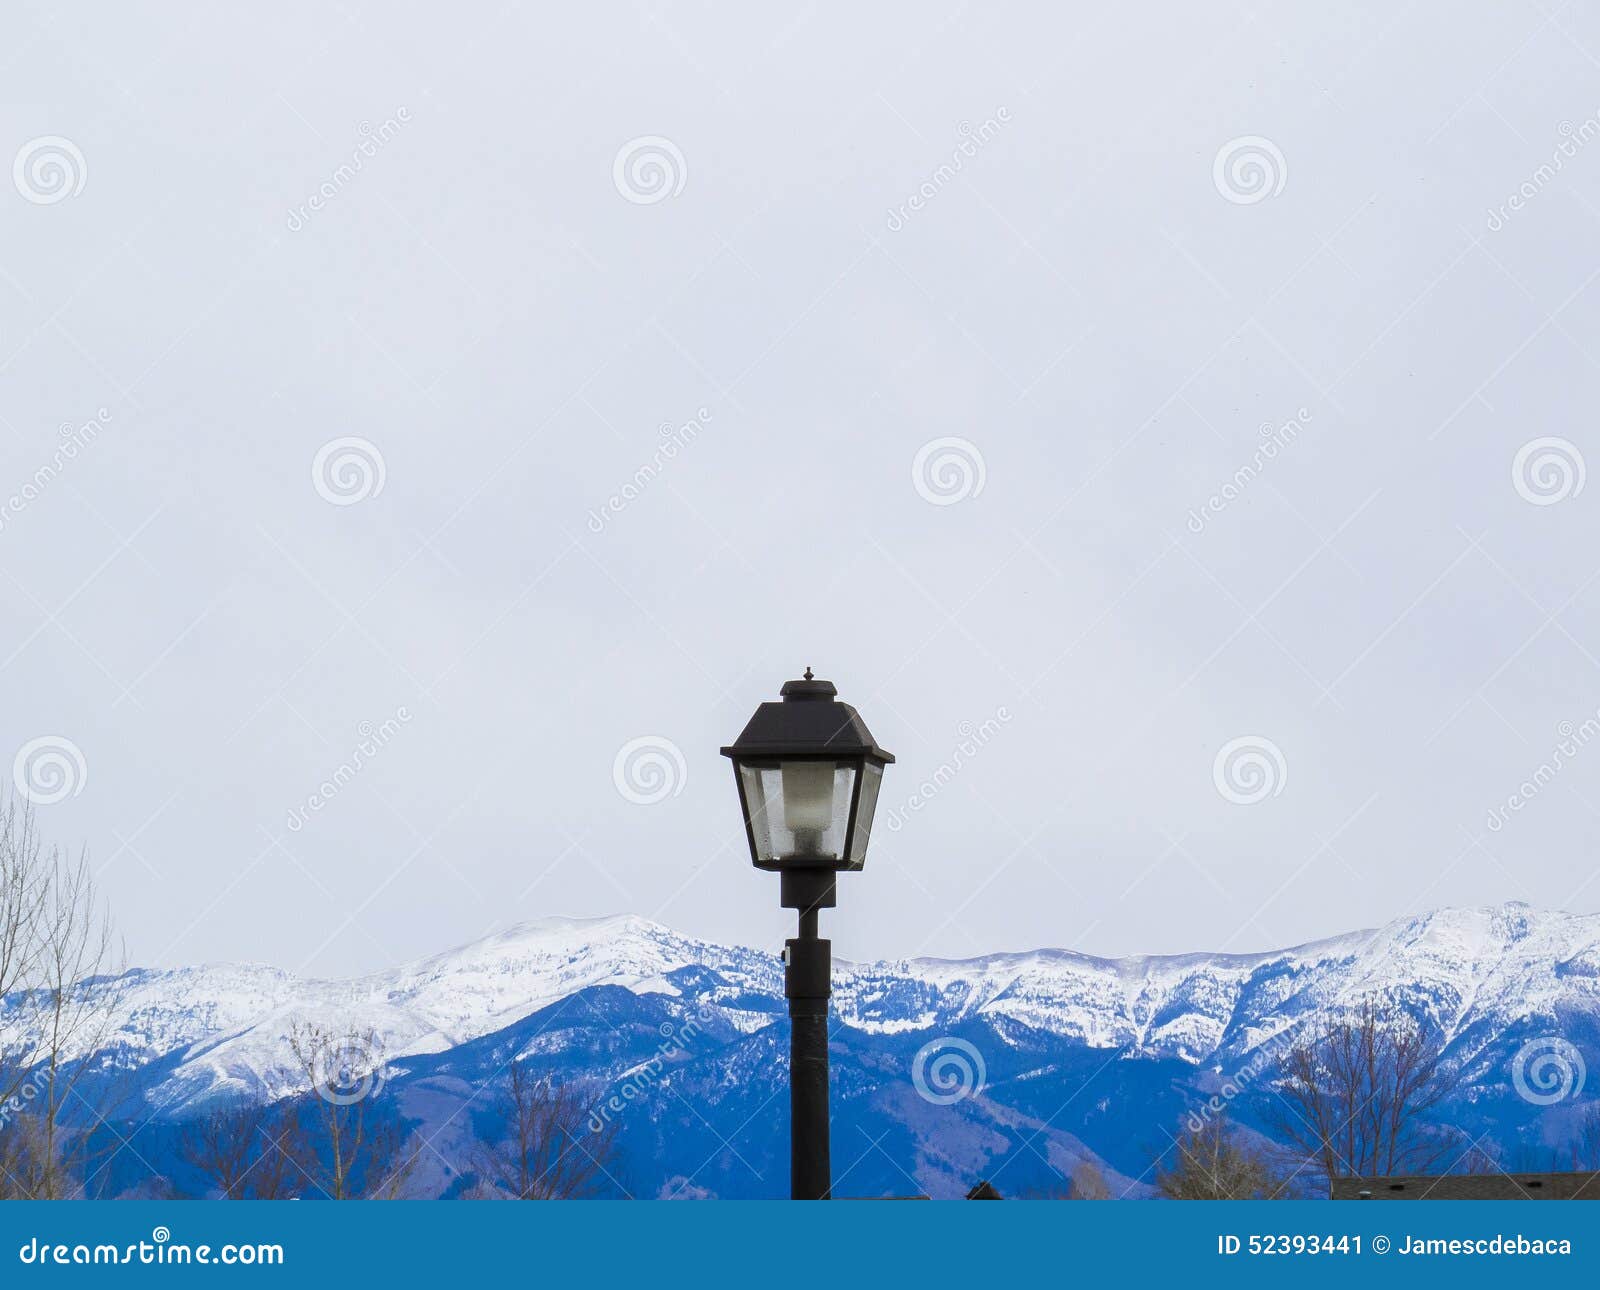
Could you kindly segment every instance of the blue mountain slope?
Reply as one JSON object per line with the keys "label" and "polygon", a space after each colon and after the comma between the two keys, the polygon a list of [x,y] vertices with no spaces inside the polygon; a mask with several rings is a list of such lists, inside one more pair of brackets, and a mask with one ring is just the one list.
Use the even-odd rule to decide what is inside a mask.
{"label": "blue mountain slope", "polygon": [[[835,1174],[840,1195],[959,1195],[980,1178],[994,1178],[1008,1194],[1058,1194],[1080,1162],[1095,1164],[1116,1194],[1147,1195],[1153,1154],[1166,1146],[1183,1116],[1244,1072],[1251,1090],[1231,1107],[1241,1125],[1261,1129],[1278,1037],[1310,1017],[1373,996],[1397,1003],[1439,1034],[1465,1079],[1444,1117],[1497,1146],[1504,1156],[1561,1148],[1594,1098],[1586,1070],[1600,1059],[1600,919],[1507,906],[1442,912],[1271,954],[1099,959],[1063,951],[837,966],[832,1040]],[[641,919],[543,920],[415,964],[354,981],[320,983],[249,965],[134,972],[102,984],[112,1031],[95,1053],[69,1054],[96,1066],[95,1094],[121,1145],[101,1175],[113,1192],[149,1189],[153,1172],[185,1191],[192,1182],[176,1152],[177,1126],[225,1101],[267,1102],[306,1094],[283,1037],[302,1020],[369,1035],[384,1076],[379,1102],[429,1140],[428,1166],[414,1182],[420,1194],[455,1196],[473,1185],[476,1143],[500,1133],[498,1091],[510,1062],[582,1087],[597,1124],[616,1139],[600,1191],[641,1196],[781,1196],[787,1193],[787,1032],[779,963],[771,954],[698,942]],[[1555,1100],[1524,1096],[1515,1074],[1553,1043],[1564,1044],[1566,1087]],[[0,1046],[25,1042],[0,1008]]]}

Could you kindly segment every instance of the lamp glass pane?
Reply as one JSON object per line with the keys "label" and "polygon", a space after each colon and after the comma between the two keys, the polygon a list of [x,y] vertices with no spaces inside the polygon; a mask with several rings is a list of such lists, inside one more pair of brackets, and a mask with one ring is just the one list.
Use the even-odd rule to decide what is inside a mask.
{"label": "lamp glass pane", "polygon": [[856,767],[852,762],[797,759],[759,763],[741,762],[739,768],[755,844],[755,859],[759,864],[790,859],[838,863],[843,860]]}
{"label": "lamp glass pane", "polygon": [[849,860],[851,867],[859,868],[863,865],[870,836],[870,832],[882,778],[882,766],[869,761],[864,767],[859,802],[850,841]]}
{"label": "lamp glass pane", "polygon": [[768,804],[766,794],[766,784],[760,767],[741,762],[737,766],[744,798],[753,846],[755,863],[769,863],[773,857],[771,832],[768,820]]}

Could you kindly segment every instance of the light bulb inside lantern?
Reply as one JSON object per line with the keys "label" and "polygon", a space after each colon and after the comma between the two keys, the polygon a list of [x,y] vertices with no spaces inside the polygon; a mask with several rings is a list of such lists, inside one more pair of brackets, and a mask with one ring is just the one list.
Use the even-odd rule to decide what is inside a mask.
{"label": "light bulb inside lantern", "polygon": [[813,847],[820,845],[821,835],[832,826],[834,764],[830,761],[788,761],[781,764],[782,796],[786,828],[794,834],[797,848],[801,848],[803,841]]}

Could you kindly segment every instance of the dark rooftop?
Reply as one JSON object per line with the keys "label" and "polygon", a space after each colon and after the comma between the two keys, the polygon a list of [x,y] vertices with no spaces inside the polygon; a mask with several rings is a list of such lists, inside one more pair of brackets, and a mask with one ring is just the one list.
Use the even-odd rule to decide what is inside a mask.
{"label": "dark rooftop", "polygon": [[1405,1175],[1366,1177],[1334,1177],[1331,1186],[1331,1198],[1335,1200],[1508,1199],[1567,1199],[1600,1200],[1600,1173],[1582,1172],[1535,1173],[1497,1173],[1442,1175]]}

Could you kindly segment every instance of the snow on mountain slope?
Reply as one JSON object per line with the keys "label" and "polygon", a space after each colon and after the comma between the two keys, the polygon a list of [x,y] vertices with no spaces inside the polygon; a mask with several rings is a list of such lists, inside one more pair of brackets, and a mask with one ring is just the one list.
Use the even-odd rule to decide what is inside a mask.
{"label": "snow on mountain slope", "polygon": [[369,998],[389,1000],[429,1018],[436,1027],[460,1041],[500,1027],[585,988],[605,984],[621,985],[639,992],[678,993],[666,974],[690,964],[714,967],[739,985],[768,990],[780,979],[769,957],[689,939],[637,916],[623,915],[592,919],[549,918],[522,924],[477,942],[353,984],[366,989]]}
{"label": "snow on mountain slope", "polygon": [[1453,1039],[1474,1021],[1555,1015],[1560,1006],[1600,1010],[1600,916],[1540,912],[1513,902],[1493,908],[1446,910],[1267,954],[1155,956],[1109,960],[1054,950],[960,961],[922,959],[892,964],[842,965],[834,982],[841,1015],[854,1026],[887,1032],[947,1026],[968,1015],[1004,1017],[1026,1028],[1078,1039],[1089,1047],[1122,1048],[1194,1062],[1242,1055],[1302,1015],[1379,994],[1407,1003]]}
{"label": "snow on mountain slope", "polygon": [[[523,924],[484,940],[395,969],[341,982],[304,978],[261,964],[212,964],[168,970],[133,969],[94,987],[110,1008],[110,1026],[84,1030],[62,1056],[69,1060],[86,1056],[90,1050],[114,1052],[120,1066],[136,1066],[193,1048],[192,1060],[211,1073],[217,1088],[237,1083],[275,1088],[285,1079],[290,1057],[281,1038],[296,1017],[320,1017],[350,1028],[377,1030],[387,1056],[439,1050],[487,1032],[591,985],[611,983],[638,990],[667,989],[665,973],[708,955],[724,964],[738,955],[681,938],[640,918],[622,916],[587,920],[554,918]],[[0,1052],[22,1047],[26,1011],[0,1000]],[[186,1083],[196,1077],[179,1069]]]}
{"label": "snow on mountain slope", "polygon": [[[1301,1016],[1377,993],[1399,1000],[1472,1053],[1501,1032],[1532,1019],[1600,1015],[1600,916],[1537,911],[1516,903],[1491,908],[1446,910],[1277,952],[1138,957],[1110,960],[1055,949],[961,960],[934,959],[835,965],[835,1006],[847,1025],[881,1036],[945,1031],[972,1020],[986,1021],[1009,1043],[1026,1044],[1031,1036],[1205,1066],[1236,1061]],[[340,1028],[375,1031],[387,1061],[448,1050],[597,985],[674,996],[714,1009],[733,1029],[747,1034],[781,1017],[781,966],[773,954],[700,942],[635,916],[537,920],[414,963],[346,981],[311,980],[259,965],[214,965],[165,971],[135,970],[99,987],[115,998],[110,1044],[124,1068],[162,1061],[168,1068],[148,1099],[172,1110],[227,1090],[275,1097],[298,1088],[284,1037],[296,1018],[312,1018]],[[7,1044],[6,1015],[16,1008],[0,1006],[0,1045]]]}

